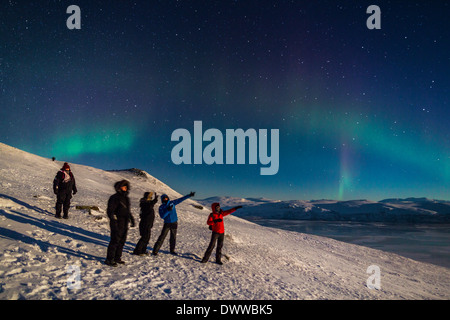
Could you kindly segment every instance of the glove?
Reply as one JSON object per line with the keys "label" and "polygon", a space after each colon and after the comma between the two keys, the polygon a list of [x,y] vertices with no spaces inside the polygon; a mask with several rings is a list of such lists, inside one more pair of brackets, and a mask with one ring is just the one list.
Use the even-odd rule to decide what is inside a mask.
{"label": "glove", "polygon": [[130,225],[132,228],[135,227],[135,223],[134,219],[131,219],[130,221]]}
{"label": "glove", "polygon": [[190,194],[190,198],[191,197],[195,196],[195,192],[190,192],[189,196]]}
{"label": "glove", "polygon": [[213,220],[215,223],[221,222],[224,220],[222,219],[217,219]]}
{"label": "glove", "polygon": [[210,224],[209,229],[210,230],[212,231],[212,226]]}
{"label": "glove", "polygon": [[236,210],[242,208],[242,206],[237,206],[233,208]]}
{"label": "glove", "polygon": [[74,195],[78,192],[76,191],[74,191],[73,194]]}

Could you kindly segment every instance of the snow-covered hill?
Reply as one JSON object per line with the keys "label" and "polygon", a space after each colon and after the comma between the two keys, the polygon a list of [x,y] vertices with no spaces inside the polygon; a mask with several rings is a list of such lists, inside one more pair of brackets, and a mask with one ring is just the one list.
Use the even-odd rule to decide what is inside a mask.
{"label": "snow-covered hill", "polygon": [[313,220],[336,221],[353,221],[366,222],[370,221],[385,222],[414,222],[416,223],[425,222],[429,223],[450,222],[450,201],[431,200],[424,198],[388,199],[377,202],[365,200],[340,201],[330,200],[314,200],[310,201],[298,200],[293,200],[287,201],[264,199],[227,197],[212,197],[198,201],[204,203],[218,202],[225,203],[229,206],[242,205],[245,207],[236,214],[241,217],[257,217],[277,219]]}
{"label": "snow-covered hill", "polygon": [[[321,237],[263,227],[234,216],[226,216],[225,221],[226,235],[224,249],[224,265],[220,266],[212,261],[201,265],[200,260],[209,242],[210,234],[205,222],[210,208],[201,209],[195,201],[187,200],[178,206],[179,224],[177,243],[178,256],[168,255],[168,238],[157,257],[149,256],[145,257],[130,255],[139,237],[137,228],[130,228],[123,258],[128,264],[115,268],[103,264],[109,239],[109,227],[105,212],[107,199],[113,192],[113,183],[126,177],[131,183],[132,214],[138,219],[138,201],[145,191],[155,191],[159,194],[166,193],[174,199],[192,190],[179,190],[181,194],[145,172],[135,170],[109,172],[86,166],[70,163],[76,179],[79,192],[73,197],[69,220],[54,219],[54,196],[52,190],[52,179],[63,163],[30,154],[0,143],[0,299],[198,299],[205,300],[240,299],[450,299],[450,269],[418,262],[394,254],[345,243]],[[379,266],[381,273],[381,289],[369,289],[366,284],[369,277],[367,270],[372,265]],[[161,218],[157,217],[150,242],[150,248],[154,244],[162,226]],[[100,212],[79,210],[75,206],[99,206]],[[67,270],[80,270],[78,279]],[[79,289],[70,287],[78,283]]]}

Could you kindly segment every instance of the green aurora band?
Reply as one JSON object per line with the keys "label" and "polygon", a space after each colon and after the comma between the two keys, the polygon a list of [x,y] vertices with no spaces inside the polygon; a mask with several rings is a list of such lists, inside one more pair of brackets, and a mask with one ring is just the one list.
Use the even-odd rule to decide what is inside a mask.
{"label": "green aurora band", "polygon": [[54,141],[50,147],[49,153],[59,159],[67,157],[72,158],[85,154],[106,154],[121,150],[128,150],[132,147],[136,137],[136,133],[132,126],[122,126],[112,129],[93,128],[87,129],[79,129],[79,128],[68,134],[60,135],[56,135]]}
{"label": "green aurora band", "polygon": [[352,167],[358,159],[351,159],[351,153],[357,152],[374,154],[381,158],[394,162],[398,165],[410,165],[445,184],[450,183],[450,148],[436,135],[422,135],[418,138],[408,134],[408,130],[394,121],[390,121],[351,112],[337,111],[330,112],[316,106],[315,108],[300,108],[291,124],[291,129],[302,136],[307,143],[321,143],[333,146],[340,151],[340,157],[335,160],[339,162],[340,174],[337,195],[339,200],[344,199],[345,190],[352,188],[352,180],[356,178],[356,174],[352,174]]}

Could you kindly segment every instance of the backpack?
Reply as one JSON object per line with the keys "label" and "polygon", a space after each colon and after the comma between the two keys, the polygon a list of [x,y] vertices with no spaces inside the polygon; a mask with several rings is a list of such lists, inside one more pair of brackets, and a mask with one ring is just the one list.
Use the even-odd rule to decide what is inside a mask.
{"label": "backpack", "polygon": [[211,212],[208,217],[207,222],[208,227],[209,225],[209,230],[212,230],[212,227],[214,223],[213,220],[213,213]]}

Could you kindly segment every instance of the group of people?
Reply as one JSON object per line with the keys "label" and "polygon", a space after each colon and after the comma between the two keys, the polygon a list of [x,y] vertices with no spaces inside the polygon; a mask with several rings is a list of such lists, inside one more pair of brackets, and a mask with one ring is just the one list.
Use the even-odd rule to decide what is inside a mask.
{"label": "group of people", "polygon": [[[135,227],[135,221],[131,213],[129,196],[130,184],[126,179],[114,183],[115,193],[109,198],[107,206],[107,215],[109,219],[111,234],[105,264],[111,266],[125,263],[122,259],[122,251],[127,238],[128,226]],[[156,256],[170,231],[169,249],[171,254],[177,255],[175,250],[178,222],[176,205],[195,195],[194,191],[187,195],[171,201],[166,194],[161,195],[161,204],[158,211],[160,216],[164,221],[161,233],[153,247],[152,255]],[[140,238],[133,252],[136,255],[148,255],[147,249],[155,217],[154,206],[158,200],[158,194],[146,191],[140,201],[140,217],[139,228]],[[211,240],[201,262],[207,263],[217,242],[216,263],[221,265],[222,250],[224,239],[224,228],[223,217],[232,213],[243,206],[238,206],[225,211],[221,209],[219,203],[213,203],[211,207],[212,211],[206,222],[212,232]],[[67,219],[71,197],[77,193],[75,179],[68,164],[64,163],[63,167],[58,172],[53,183],[54,193],[58,196],[55,208],[57,218],[61,218],[61,210],[63,214],[62,218]]]}

